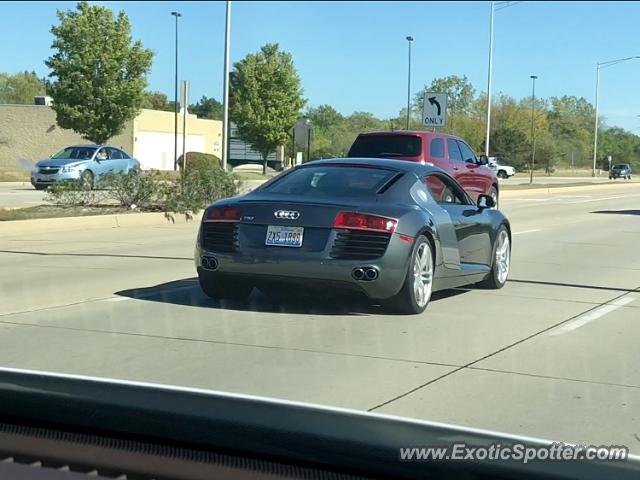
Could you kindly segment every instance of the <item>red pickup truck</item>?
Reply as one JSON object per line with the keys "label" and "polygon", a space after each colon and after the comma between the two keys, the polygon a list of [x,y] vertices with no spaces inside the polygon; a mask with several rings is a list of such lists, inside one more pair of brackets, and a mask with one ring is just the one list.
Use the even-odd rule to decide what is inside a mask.
{"label": "red pickup truck", "polygon": [[480,194],[486,194],[492,196],[498,205],[499,186],[496,173],[488,167],[485,158],[478,158],[471,147],[461,138],[443,133],[420,131],[386,131],[359,134],[351,147],[347,156],[354,158],[381,158],[398,159],[418,162],[434,165],[443,169],[459,182],[475,202]]}

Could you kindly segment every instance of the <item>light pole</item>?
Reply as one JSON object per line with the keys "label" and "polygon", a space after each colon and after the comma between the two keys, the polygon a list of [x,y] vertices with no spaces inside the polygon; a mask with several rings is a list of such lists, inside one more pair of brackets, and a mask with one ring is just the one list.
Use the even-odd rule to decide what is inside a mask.
{"label": "light pole", "polygon": [[305,124],[307,127],[307,162],[310,161],[310,157],[311,137],[311,127],[310,120],[307,118],[304,119]]}
{"label": "light pole", "polygon": [[518,1],[501,1],[499,2],[491,1],[490,26],[489,51],[488,70],[487,99],[486,129],[485,146],[485,155],[489,157],[490,135],[491,111],[492,81],[492,72],[493,50],[494,26],[494,15],[496,11],[509,7],[522,2]]}
{"label": "light pole", "polygon": [[174,170],[177,170],[178,165],[177,163],[178,157],[177,153],[178,149],[178,77],[178,18],[182,16],[182,14],[176,11],[170,13],[175,17],[175,75],[174,98]]}
{"label": "light pole", "polygon": [[407,82],[408,80],[407,91],[407,103],[406,124],[406,130],[409,130],[410,114],[410,95],[411,73],[411,45],[414,40],[412,36],[407,36],[406,39],[408,42],[408,77]]}
{"label": "light pole", "polygon": [[222,147],[222,167],[225,172],[227,168],[228,152],[229,118],[229,74],[230,52],[230,39],[231,17],[231,0],[227,0],[226,5],[225,43],[224,68],[223,91],[223,124]]}
{"label": "light pole", "polygon": [[532,80],[532,94],[531,117],[531,133],[532,149],[531,153],[530,174],[530,184],[534,183],[533,182],[533,171],[535,164],[535,126],[534,122],[535,104],[535,82],[538,77],[534,75],[529,76]]}
{"label": "light pole", "polygon": [[594,138],[593,161],[592,177],[596,177],[597,146],[598,144],[598,119],[599,97],[599,89],[600,69],[609,67],[619,63],[625,62],[634,59],[639,59],[640,56],[634,56],[603,62],[597,63],[596,68],[596,84],[595,107],[595,117]]}

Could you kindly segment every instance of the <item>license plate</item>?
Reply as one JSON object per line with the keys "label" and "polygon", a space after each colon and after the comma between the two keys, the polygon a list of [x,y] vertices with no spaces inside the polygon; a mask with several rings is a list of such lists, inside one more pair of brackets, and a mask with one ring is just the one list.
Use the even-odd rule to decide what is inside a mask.
{"label": "license plate", "polygon": [[265,245],[271,246],[300,247],[302,246],[304,227],[272,226],[268,226]]}

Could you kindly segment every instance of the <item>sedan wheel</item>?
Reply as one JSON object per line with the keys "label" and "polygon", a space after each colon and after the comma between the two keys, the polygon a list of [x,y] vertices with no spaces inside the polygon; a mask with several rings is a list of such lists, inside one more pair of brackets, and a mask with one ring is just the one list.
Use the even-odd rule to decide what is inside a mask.
{"label": "sedan wheel", "polygon": [[433,288],[434,272],[434,253],[431,244],[425,236],[419,236],[415,241],[411,256],[409,260],[408,270],[401,290],[393,297],[383,302],[386,309],[393,313],[410,314],[417,314],[423,312],[427,306],[430,300]]}
{"label": "sedan wheel", "polygon": [[80,175],[81,184],[83,188],[89,190],[93,189],[94,185],[94,177],[91,171],[87,170],[86,170]]}
{"label": "sedan wheel", "polygon": [[420,245],[417,251],[413,264],[413,288],[415,301],[418,307],[425,308],[431,296],[433,281],[433,263],[430,245],[425,242]]}
{"label": "sedan wheel", "polygon": [[506,283],[510,269],[511,251],[511,244],[509,234],[505,226],[502,226],[498,232],[494,245],[493,256],[493,263],[491,271],[487,277],[480,285],[485,288],[498,289],[502,288]]}

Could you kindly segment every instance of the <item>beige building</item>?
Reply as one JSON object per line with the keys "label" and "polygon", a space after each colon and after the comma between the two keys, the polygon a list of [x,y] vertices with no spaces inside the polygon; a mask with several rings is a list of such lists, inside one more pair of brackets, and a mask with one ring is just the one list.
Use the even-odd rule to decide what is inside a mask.
{"label": "beige building", "polygon": [[[29,166],[69,145],[86,143],[90,143],[73,131],[60,128],[56,122],[56,113],[48,106],[26,105],[0,105],[0,179],[24,178],[29,170]],[[148,110],[144,109],[134,120],[126,124],[121,134],[110,139],[108,143],[121,148],[131,154],[140,161],[143,169],[172,170],[174,149],[174,114],[170,112]],[[221,156],[222,136],[222,122],[208,119],[199,119],[194,115],[188,114],[186,121],[186,143],[187,151],[197,151]],[[179,114],[178,129],[178,156],[182,153],[182,134],[183,116]]]}

